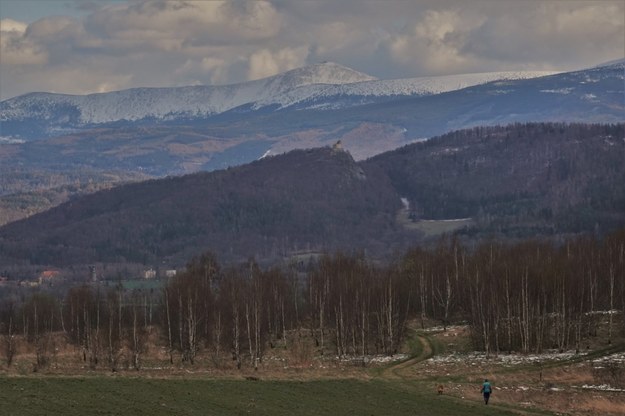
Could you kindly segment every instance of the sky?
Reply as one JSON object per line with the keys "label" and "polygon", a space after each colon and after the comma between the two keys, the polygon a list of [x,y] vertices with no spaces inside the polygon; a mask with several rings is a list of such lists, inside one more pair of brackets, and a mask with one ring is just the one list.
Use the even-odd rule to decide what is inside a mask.
{"label": "sky", "polygon": [[147,0],[0,0],[0,100],[35,91],[79,94],[105,92],[136,87],[157,87],[229,84],[266,77],[291,69],[323,61],[332,61],[382,79],[512,70],[574,70],[625,57],[625,0],[374,0],[235,0],[223,1]]}

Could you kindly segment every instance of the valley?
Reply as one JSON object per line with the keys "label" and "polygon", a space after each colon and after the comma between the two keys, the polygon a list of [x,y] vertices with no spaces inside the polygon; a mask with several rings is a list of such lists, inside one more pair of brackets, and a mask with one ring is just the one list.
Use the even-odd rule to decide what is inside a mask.
{"label": "valley", "polygon": [[[32,93],[0,101],[0,400],[10,414],[216,414],[527,415],[616,416],[625,413],[625,317],[625,101],[625,63],[620,60],[575,71],[512,71],[383,80],[328,61],[237,84],[130,89],[86,95]],[[486,377],[495,386],[490,404],[484,405],[478,389]]]}

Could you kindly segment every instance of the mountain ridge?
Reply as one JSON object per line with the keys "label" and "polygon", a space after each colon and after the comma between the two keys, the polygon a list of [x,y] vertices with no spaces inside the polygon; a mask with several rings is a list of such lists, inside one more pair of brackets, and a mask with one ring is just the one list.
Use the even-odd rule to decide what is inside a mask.
{"label": "mountain ridge", "polygon": [[[139,88],[85,95],[71,95],[51,93],[31,93],[0,102],[0,122],[31,121],[47,124],[39,134],[51,136],[74,129],[121,121],[162,120],[205,118],[238,108],[248,107],[249,111],[272,107],[282,109],[291,107],[320,109],[344,108],[349,105],[344,100],[339,104],[332,104],[332,97],[359,97],[369,102],[377,98],[403,96],[420,96],[456,90],[493,81],[531,78],[548,75],[554,72],[523,72],[515,71],[414,78],[394,80],[381,80],[340,65],[328,62],[295,69],[268,78],[236,84],[213,86],[198,86]],[[9,138],[33,139],[25,135],[15,136],[9,133],[0,135]],[[325,99],[326,103],[316,104]],[[355,105],[362,103],[356,99]],[[305,104],[312,101],[312,105]]]}
{"label": "mountain ridge", "polygon": [[[228,262],[242,261],[251,256],[266,263],[280,261],[297,251],[365,250],[373,257],[389,256],[413,244],[427,242],[427,227],[438,227],[447,220],[463,218],[460,238],[476,241],[496,235],[503,240],[532,237],[559,238],[580,232],[606,233],[625,223],[625,126],[552,123],[534,123],[495,127],[480,127],[454,132],[419,143],[412,144],[359,163],[337,146],[295,151],[232,168],[125,185],[72,200],[41,214],[0,227],[0,269],[31,268],[46,265],[65,267],[97,263],[120,264],[184,264],[193,256],[209,249]],[[407,208],[402,199],[407,200],[411,212],[400,219],[400,211]]]}
{"label": "mountain ridge", "polygon": [[[358,82],[334,86],[325,84],[313,87],[336,91],[327,97],[308,95],[302,103],[286,108],[267,106],[257,109],[248,104],[208,118],[187,118],[166,120],[146,119],[139,122],[127,121],[66,129],[47,120],[0,121],[0,218],[13,219],[33,214],[68,196],[63,187],[73,187],[76,180],[85,183],[98,181],[112,173],[114,177],[156,177],[222,169],[247,163],[269,154],[275,155],[299,148],[311,148],[330,145],[340,140],[357,161],[412,143],[462,128],[532,122],[625,123],[625,63],[617,62],[583,70],[529,79],[497,81],[442,93],[410,96],[396,95],[369,97],[334,93],[342,88],[358,89],[364,84],[373,85],[381,81]],[[60,189],[63,195],[37,205],[19,203],[33,199],[29,191]],[[60,118],[77,120],[79,113],[73,108],[60,108],[56,114]],[[17,188],[23,189],[23,195],[10,195]],[[54,137],[45,136],[48,129],[53,129]]]}

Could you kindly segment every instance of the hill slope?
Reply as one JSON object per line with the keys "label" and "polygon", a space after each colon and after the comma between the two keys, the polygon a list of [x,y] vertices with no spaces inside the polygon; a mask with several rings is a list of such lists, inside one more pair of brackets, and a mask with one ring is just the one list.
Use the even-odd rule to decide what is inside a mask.
{"label": "hill slope", "polygon": [[366,250],[371,257],[384,258],[424,239],[423,233],[396,221],[404,197],[409,202],[413,220],[439,220],[471,217],[472,227],[461,231],[466,238],[480,239],[494,234],[504,238],[563,235],[581,232],[607,232],[625,223],[625,125],[518,124],[505,127],[478,128],[462,131],[414,144],[357,164],[347,152],[333,147],[295,151],[226,170],[169,178],[128,185],[79,198],[31,218],[0,227],[0,267],[34,264],[65,266],[98,262],[158,264],[165,262],[182,266],[191,256],[210,249],[225,261],[238,261],[250,256],[270,263],[299,250]]}
{"label": "hill slope", "polygon": [[202,173],[123,186],[80,198],[28,219],[2,227],[0,247],[7,263],[6,255],[37,264],[82,264],[99,261],[112,262],[152,263],[161,259],[182,265],[192,255],[210,248],[230,260],[240,260],[250,256],[275,259],[289,251],[310,248],[323,249],[349,248],[352,242],[360,241],[363,247],[377,247],[384,239],[381,230],[393,231],[393,214],[400,205],[400,200],[384,176],[363,171],[345,151],[323,147],[313,150],[291,152],[283,156],[269,158],[236,168],[210,173]]}
{"label": "hill slope", "polygon": [[[404,90],[407,80],[351,82],[347,84],[302,84],[293,77],[274,79],[278,86],[257,91],[282,91],[278,95],[284,97],[301,88],[322,88],[328,95],[303,94],[297,104],[284,106],[276,101],[269,105],[256,106],[257,100],[210,116],[201,111],[189,110],[196,115],[174,116],[156,115],[134,120],[132,106],[149,112],[152,105],[171,105],[183,112],[185,107],[176,100],[161,98],[155,91],[120,101],[113,100],[110,107],[128,119],[95,125],[78,122],[81,112],[76,109],[63,110],[65,104],[37,105],[44,115],[51,110],[50,119],[27,111],[31,118],[12,117],[20,101],[1,103],[2,134],[9,143],[0,146],[0,165],[8,167],[17,166],[33,169],[73,170],[77,168],[116,169],[160,176],[226,168],[255,160],[266,154],[279,154],[289,150],[330,145],[340,139],[356,160],[361,160],[417,140],[472,126],[504,124],[515,122],[550,121],[615,123],[625,121],[624,80],[625,67],[622,63],[538,78],[497,81],[456,90],[463,82],[446,80],[438,90],[447,92],[421,94],[423,85],[411,84],[416,88]],[[206,102],[200,94],[181,94],[179,100],[196,99],[198,103]],[[363,78],[354,74],[346,79],[351,81]],[[330,82],[329,76],[312,79]],[[281,90],[288,85],[301,85],[293,89]],[[96,106],[93,111],[109,111]],[[28,137],[46,139],[32,141]],[[24,137],[16,142],[13,136]],[[334,83],[346,80],[339,77]],[[128,91],[115,94],[132,94]]]}
{"label": "hill slope", "polygon": [[575,124],[529,124],[504,127],[479,127],[469,130],[462,130],[378,156],[363,163],[364,168],[377,168],[387,173],[397,192],[409,201],[412,217],[428,219],[473,218],[478,224],[474,232],[524,238],[534,236],[595,231],[605,232],[625,223],[625,125],[608,126]]}

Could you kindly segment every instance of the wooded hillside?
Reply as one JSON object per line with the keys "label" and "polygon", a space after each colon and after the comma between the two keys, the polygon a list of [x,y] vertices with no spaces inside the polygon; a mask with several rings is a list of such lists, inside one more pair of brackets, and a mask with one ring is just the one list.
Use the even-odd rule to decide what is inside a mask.
{"label": "wooded hillside", "polygon": [[374,166],[387,173],[398,193],[410,200],[413,218],[420,219],[474,218],[479,224],[470,233],[524,238],[541,235],[556,235],[588,231],[605,232],[625,224],[625,125],[599,125],[539,123],[535,124],[519,124],[503,127],[482,127],[454,132],[377,156],[364,163],[363,167]]}
{"label": "wooded hillside", "polygon": [[468,129],[417,143],[357,164],[347,152],[332,147],[295,151],[234,168],[127,185],[76,199],[41,214],[0,228],[0,271],[9,277],[32,265],[77,266],[96,263],[167,264],[180,268],[193,256],[210,249],[226,263],[242,261],[253,255],[261,264],[280,262],[296,252],[365,251],[369,257],[383,259],[418,242],[429,243],[424,234],[397,221],[402,196],[409,201],[412,221],[470,218],[469,225],[458,231],[462,239],[475,242],[492,237],[512,240],[546,235],[557,239],[589,231],[601,236],[625,224],[625,126],[541,123]]}

